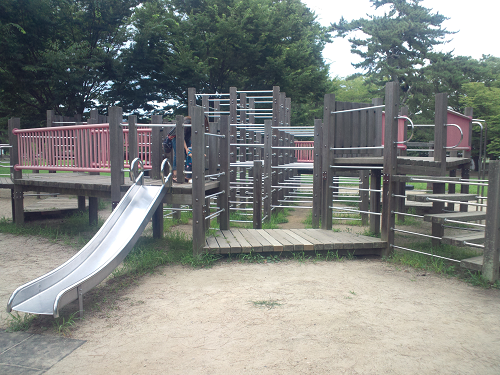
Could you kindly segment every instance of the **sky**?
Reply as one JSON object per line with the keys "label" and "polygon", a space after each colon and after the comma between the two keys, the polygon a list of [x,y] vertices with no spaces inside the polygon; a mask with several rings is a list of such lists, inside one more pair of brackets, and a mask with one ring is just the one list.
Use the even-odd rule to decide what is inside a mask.
{"label": "sky", "polygon": [[[500,47],[498,21],[498,14],[495,8],[496,1],[490,0],[477,0],[470,2],[451,0],[424,0],[420,5],[432,9],[432,13],[439,13],[450,19],[442,23],[442,27],[450,31],[458,31],[457,35],[449,35],[450,43],[434,47],[436,51],[448,52],[454,50],[454,56],[469,56],[479,60],[483,54],[500,57]],[[348,21],[366,17],[366,14],[374,14],[375,8],[371,7],[369,0],[351,0],[347,1],[319,0],[302,0],[303,3],[316,13],[318,22],[325,26],[338,21],[342,16]],[[323,51],[324,58],[330,65],[330,76],[344,77],[356,73],[363,73],[363,71],[358,71],[350,64],[360,61],[358,55],[350,53],[350,44],[347,39],[335,38],[333,43],[328,44]]]}

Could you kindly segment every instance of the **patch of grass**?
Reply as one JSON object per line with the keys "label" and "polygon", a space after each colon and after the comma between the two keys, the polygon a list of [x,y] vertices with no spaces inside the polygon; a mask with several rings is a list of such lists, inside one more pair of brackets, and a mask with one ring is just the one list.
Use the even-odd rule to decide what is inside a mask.
{"label": "patch of grass", "polygon": [[278,306],[279,306],[283,305],[276,300],[271,299],[269,300],[251,301],[251,302],[255,307],[262,308],[272,309]]}
{"label": "patch of grass", "polygon": [[300,263],[305,263],[303,262],[310,260],[312,257],[309,255],[305,255],[307,254],[303,251],[299,252],[292,252],[292,255],[293,259]]}
{"label": "patch of grass", "polygon": [[77,212],[70,216],[60,219],[42,222],[33,222],[20,226],[15,224],[10,220],[4,218],[0,219],[0,232],[18,235],[27,235],[40,236],[55,241],[62,240],[65,244],[80,247],[84,245],[92,238],[102,225],[105,222],[100,218],[97,225],[89,225],[88,212]]}
{"label": "patch of grass", "polygon": [[371,231],[368,229],[367,229],[363,231],[362,235],[376,238],[381,238],[381,233],[379,232],[380,233],[375,233]]}
{"label": "patch of grass", "polygon": [[239,254],[239,261],[243,263],[264,263],[266,259],[265,258],[261,253],[257,253],[253,251],[248,252],[250,253],[243,254]]}
{"label": "patch of grass", "polygon": [[23,314],[21,315],[17,312],[13,313],[9,313],[9,317],[7,322],[8,326],[6,330],[8,332],[27,331],[31,326],[33,322],[37,317],[37,315],[31,314]]}
{"label": "patch of grass", "polygon": [[65,335],[66,336],[70,334],[72,326],[73,328],[76,323],[76,320],[80,318],[76,317],[79,312],[77,311],[67,316],[69,317],[61,316],[53,321],[53,326],[56,332],[61,335]]}

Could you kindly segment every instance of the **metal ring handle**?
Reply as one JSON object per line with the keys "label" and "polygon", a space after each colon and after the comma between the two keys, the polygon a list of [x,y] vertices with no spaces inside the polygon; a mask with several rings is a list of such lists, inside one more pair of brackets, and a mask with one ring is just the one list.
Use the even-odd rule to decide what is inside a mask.
{"label": "metal ring handle", "polygon": [[446,124],[446,126],[454,126],[459,129],[459,130],[461,134],[461,138],[459,142],[454,146],[450,146],[450,147],[445,146],[444,148],[448,148],[450,149],[458,147],[458,145],[462,142],[463,138],[463,132],[461,128],[456,124]]}
{"label": "metal ring handle", "polygon": [[[135,158],[132,162],[130,166],[130,170],[129,175],[132,182],[137,183],[144,173],[144,164],[142,160],[138,158]],[[141,171],[137,177],[135,174],[135,168],[137,163],[140,163]]]}
{"label": "metal ring handle", "polygon": [[398,141],[394,143],[398,144],[405,144],[411,140],[413,138],[414,134],[414,129],[415,127],[412,121],[409,117],[405,116],[397,116],[396,119],[404,119],[410,122],[412,130],[412,132],[409,139],[408,139],[404,141]]}
{"label": "metal ring handle", "polygon": [[167,182],[171,180],[172,173],[171,172],[171,166],[168,160],[169,159],[164,159],[161,166],[161,170],[162,184],[166,184]]}

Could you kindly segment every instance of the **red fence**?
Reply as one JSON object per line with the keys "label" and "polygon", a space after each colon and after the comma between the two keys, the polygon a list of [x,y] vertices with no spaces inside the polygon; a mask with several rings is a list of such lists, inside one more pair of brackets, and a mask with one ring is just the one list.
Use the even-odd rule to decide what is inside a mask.
{"label": "red fence", "polygon": [[[16,170],[28,169],[37,170],[63,171],[98,172],[111,172],[110,157],[109,124],[94,124],[92,125],[83,125],[29,129],[14,129],[13,133],[17,135],[19,164],[15,166]],[[151,129],[145,128],[137,128],[138,154],[143,161],[146,169],[151,169]],[[129,167],[128,154],[128,129],[124,129],[124,153],[125,167]]]}
{"label": "red fence", "polygon": [[296,149],[295,152],[295,157],[297,158],[297,162],[301,162],[312,163],[314,162],[314,141],[294,141],[295,148],[296,147],[303,148],[305,149]]}

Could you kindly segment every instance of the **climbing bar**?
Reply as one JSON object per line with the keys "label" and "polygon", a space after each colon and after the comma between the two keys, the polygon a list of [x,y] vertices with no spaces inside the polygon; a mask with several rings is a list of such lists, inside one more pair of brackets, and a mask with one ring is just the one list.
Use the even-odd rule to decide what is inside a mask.
{"label": "climbing bar", "polygon": [[271,205],[272,208],[291,208],[298,209],[296,208],[305,209],[312,209],[312,206],[291,206],[275,205]]}
{"label": "climbing bar", "polygon": [[445,218],[444,221],[447,222],[451,223],[467,225],[474,226],[482,227],[486,227],[486,225],[484,224],[480,224],[468,222],[458,221],[450,219]]}
{"label": "climbing bar", "polygon": [[394,228],[392,228],[390,229],[396,232],[399,232],[403,233],[416,235],[418,236],[422,236],[428,238],[440,240],[442,239],[439,237],[428,235],[420,233],[408,231],[403,230]]}
{"label": "climbing bar", "polygon": [[472,243],[471,242],[463,241],[463,244],[469,246],[473,247],[482,248],[484,249],[484,245],[480,244]]}
{"label": "climbing bar", "polygon": [[356,169],[354,170],[363,169],[378,169],[382,170],[384,168],[381,166],[344,166],[334,165],[330,165],[330,168],[339,169]]}
{"label": "climbing bar", "polygon": [[[385,147],[383,146],[366,146],[364,147],[343,147],[339,148],[335,147],[330,148],[330,150],[336,151],[349,150],[356,150],[375,149],[382,149]],[[314,149],[313,147],[312,149]]]}
{"label": "climbing bar", "polygon": [[215,193],[211,195],[205,196],[205,199],[210,199],[217,196],[225,193],[225,190],[222,190],[222,191]]}
{"label": "climbing bar", "polygon": [[391,244],[390,246],[394,248],[398,248],[399,249],[408,251],[425,255],[442,259],[446,260],[460,263],[460,261],[458,260],[453,259],[440,256],[423,252],[418,251],[416,250],[410,249],[403,247],[398,246]]}
{"label": "climbing bar", "polygon": [[[228,96],[231,94],[227,93],[223,93],[211,94],[207,94],[197,93],[196,96],[201,96],[199,97],[208,96]],[[217,99],[215,98],[212,100],[219,100],[221,99]]]}
{"label": "climbing bar", "polygon": [[[365,191],[382,192],[382,190],[371,189],[357,188],[344,187],[340,187],[340,189],[345,190]],[[330,188],[336,188],[338,187],[330,186]],[[401,196],[404,197],[406,196]],[[393,196],[395,196],[394,194]]]}
{"label": "climbing bar", "polygon": [[385,105],[381,105],[377,106],[372,106],[360,108],[345,110],[337,111],[333,111],[329,113],[333,114],[343,113],[352,112],[357,112],[361,111],[374,109],[381,108],[385,108]]}
{"label": "climbing bar", "polygon": [[206,219],[210,219],[216,216],[218,216],[223,212],[226,210],[222,209],[210,215],[206,216],[205,220]]}
{"label": "climbing bar", "polygon": [[348,212],[357,213],[362,213],[374,215],[379,216],[383,215],[382,214],[377,212],[364,211],[358,210],[350,209],[343,207],[330,207],[328,208],[339,210],[343,210]]}
{"label": "climbing bar", "polygon": [[[426,201],[431,201],[449,203],[457,203],[457,201],[451,200],[447,200],[432,198],[428,197],[427,196]],[[461,205],[467,205],[483,207],[487,207],[487,205],[485,204],[476,203],[464,202],[460,202]]]}
{"label": "climbing bar", "polygon": [[253,94],[258,93],[273,93],[273,90],[256,90],[252,91],[235,91],[238,93],[245,93],[249,94],[249,93]]}
{"label": "climbing bar", "polygon": [[424,217],[424,216],[412,214],[407,213],[397,212],[391,211],[391,214],[396,214],[406,216],[414,217],[423,219]]}
{"label": "climbing bar", "polygon": [[[224,139],[225,137],[225,135],[224,134],[220,135],[222,134],[206,133],[205,134],[205,135],[210,136],[219,137]],[[208,146],[207,147],[208,149]]]}
{"label": "climbing bar", "polygon": [[192,209],[190,208],[176,208],[170,207],[172,208],[166,207],[162,210],[165,211],[192,211]]}
{"label": "climbing bar", "polygon": [[415,178],[411,177],[410,180],[411,181],[423,182],[442,183],[456,184],[467,185],[485,186],[489,186],[488,185],[487,183],[473,183],[461,181],[462,180],[455,181],[439,180],[429,179]]}
{"label": "climbing bar", "polygon": [[226,172],[221,172],[221,173],[209,175],[206,175],[205,178],[209,178],[218,177],[226,174],[224,173]]}

